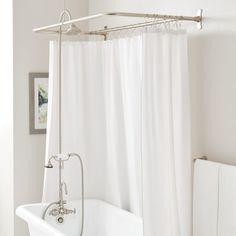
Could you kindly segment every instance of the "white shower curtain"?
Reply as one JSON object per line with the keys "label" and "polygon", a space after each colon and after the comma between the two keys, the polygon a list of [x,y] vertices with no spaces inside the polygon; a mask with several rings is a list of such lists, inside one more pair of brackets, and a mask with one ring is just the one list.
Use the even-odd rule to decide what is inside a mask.
{"label": "white shower curtain", "polygon": [[[85,168],[85,189],[86,197],[101,199],[128,210],[144,218],[144,236],[191,236],[191,173],[189,105],[187,65],[186,32],[178,30],[166,32],[146,32],[136,36],[105,41],[75,42],[64,42],[62,50],[63,67],[62,72],[62,149],[63,153],[75,152],[80,154],[84,162]],[[48,126],[46,155],[46,159],[53,155],[58,153],[58,46],[56,42],[52,42],[50,46],[50,72]],[[80,198],[80,180],[79,165],[74,161],[66,163],[63,173],[63,178],[68,186],[69,194],[66,198],[73,199]],[[45,171],[45,179],[43,201],[54,201],[58,199],[57,168]]]}

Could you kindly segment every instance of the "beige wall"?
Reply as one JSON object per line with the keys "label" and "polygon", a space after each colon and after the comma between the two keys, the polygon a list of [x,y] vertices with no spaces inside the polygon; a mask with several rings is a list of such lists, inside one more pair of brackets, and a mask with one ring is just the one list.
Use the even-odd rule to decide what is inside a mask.
{"label": "beige wall", "polygon": [[[236,0],[177,0],[135,0],[89,0],[89,10],[90,14],[101,12],[118,11],[145,12],[151,12],[194,15],[198,8],[204,8],[204,15],[206,18],[203,25],[204,29],[201,31],[197,31],[193,23],[189,30],[189,60],[191,92],[192,126],[192,139],[193,157],[200,155],[206,155],[212,160],[236,164],[236,64]],[[120,18],[114,19],[99,22],[100,26],[117,24]]]}
{"label": "beige wall", "polygon": [[[22,204],[37,202],[41,201],[43,184],[45,140],[45,135],[29,135],[29,117],[28,72],[48,72],[48,64],[49,40],[54,38],[51,36],[36,34],[32,32],[33,28],[58,22],[59,15],[63,7],[63,1],[53,0],[14,0],[14,175],[15,173],[14,182],[15,199],[14,206],[16,207]],[[67,0],[67,8],[71,10],[72,16],[77,17],[87,15],[87,0]],[[28,235],[26,224],[19,218],[15,216],[15,236],[24,236]],[[6,236],[10,236],[10,234],[0,234]]]}
{"label": "beige wall", "polygon": [[0,146],[1,150],[0,161],[0,184],[1,188],[0,195],[0,235],[5,236],[13,236],[14,228],[14,224],[13,219],[14,215],[13,202],[13,72],[13,52],[12,48],[13,40],[12,27],[13,29],[12,14],[12,1],[10,0],[5,1],[1,0],[0,1],[1,6],[4,10],[0,13],[0,42],[0,79],[1,83],[0,102]]}

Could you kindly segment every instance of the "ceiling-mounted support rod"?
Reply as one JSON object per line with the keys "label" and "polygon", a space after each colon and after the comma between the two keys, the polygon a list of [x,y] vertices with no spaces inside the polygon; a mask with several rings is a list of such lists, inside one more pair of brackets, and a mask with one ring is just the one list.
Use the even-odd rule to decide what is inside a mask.
{"label": "ceiling-mounted support rod", "polygon": [[198,26],[197,24],[198,29],[202,29],[202,14],[203,10],[202,9],[198,10],[198,11],[196,16],[184,16],[172,15],[154,14],[134,13],[121,12],[103,13],[98,14],[79,18],[71,20],[66,21],[62,23],[58,23],[38,28],[37,28],[32,31],[37,32],[55,32],[55,28],[59,28],[63,25],[70,25],[76,23],[98,18],[105,16],[118,16],[129,17],[151,19],[173,20],[180,21],[190,21],[197,22]]}

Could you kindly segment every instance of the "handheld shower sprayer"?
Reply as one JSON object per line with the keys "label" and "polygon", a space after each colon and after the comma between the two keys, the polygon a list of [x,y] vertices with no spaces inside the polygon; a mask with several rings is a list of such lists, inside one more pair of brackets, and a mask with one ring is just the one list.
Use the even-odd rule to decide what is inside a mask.
{"label": "handheld shower sprayer", "polygon": [[43,166],[46,168],[53,168],[53,166],[51,162],[51,159],[53,158],[50,158],[47,164],[48,165]]}

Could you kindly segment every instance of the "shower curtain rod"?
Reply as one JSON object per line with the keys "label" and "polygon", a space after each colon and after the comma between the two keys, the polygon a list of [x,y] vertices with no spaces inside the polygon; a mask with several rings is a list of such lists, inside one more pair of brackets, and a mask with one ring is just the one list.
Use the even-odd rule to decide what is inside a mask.
{"label": "shower curtain rod", "polygon": [[[80,33],[83,34],[89,34],[104,35],[110,32],[112,32],[118,30],[135,28],[145,26],[156,24],[167,21],[167,20],[174,21],[190,21],[195,22],[197,23],[197,27],[198,29],[202,29],[202,22],[203,18],[202,16],[203,10],[199,9],[196,16],[182,16],[174,15],[152,14],[136,13],[120,12],[102,13],[75,19],[70,19],[67,21],[61,22],[54,24],[38,28],[36,28],[32,31],[40,33],[40,32],[53,33],[59,33],[59,28],[63,26],[70,25],[71,25],[78,22],[87,21],[93,19],[100,18],[106,16],[114,16],[131,17],[138,18],[153,19],[153,21],[145,22],[137,24],[119,26],[119,27],[112,28],[108,28],[106,27],[103,29],[91,31],[86,32],[86,31]],[[162,20],[160,21],[155,21],[157,20]]]}

